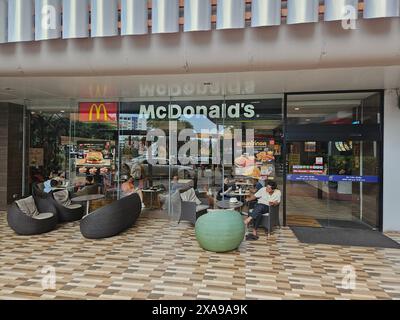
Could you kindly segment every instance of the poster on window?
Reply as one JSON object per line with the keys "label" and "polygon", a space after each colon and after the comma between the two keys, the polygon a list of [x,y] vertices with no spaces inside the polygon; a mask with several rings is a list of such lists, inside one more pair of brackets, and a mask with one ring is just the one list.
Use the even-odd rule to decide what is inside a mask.
{"label": "poster on window", "polygon": [[304,145],[304,151],[307,152],[316,152],[316,142],[305,142]]}
{"label": "poster on window", "polygon": [[42,148],[29,148],[29,160],[30,166],[36,167],[43,166],[44,153],[44,149]]}

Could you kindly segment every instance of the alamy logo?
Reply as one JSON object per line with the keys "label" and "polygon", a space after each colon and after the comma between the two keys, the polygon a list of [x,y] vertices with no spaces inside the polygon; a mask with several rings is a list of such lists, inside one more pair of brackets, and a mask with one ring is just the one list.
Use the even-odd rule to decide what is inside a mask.
{"label": "alamy logo", "polygon": [[350,265],[347,265],[342,268],[342,276],[343,274],[342,283],[342,289],[353,290],[357,289],[356,288],[356,273],[354,267]]}
{"label": "alamy logo", "polygon": [[42,288],[44,290],[50,290],[48,289],[55,290],[56,288],[56,272],[54,267],[52,266],[44,266],[41,271],[41,275],[42,273],[43,275],[41,282]]}
{"label": "alamy logo", "polygon": [[41,23],[42,29],[47,30],[55,30],[57,27],[57,12],[56,8],[52,5],[43,5],[41,10],[42,18]]}
{"label": "alamy logo", "polygon": [[343,11],[342,28],[346,30],[353,30],[357,29],[356,22],[356,21],[358,14],[358,9],[351,5],[346,5],[345,7],[344,5]]}

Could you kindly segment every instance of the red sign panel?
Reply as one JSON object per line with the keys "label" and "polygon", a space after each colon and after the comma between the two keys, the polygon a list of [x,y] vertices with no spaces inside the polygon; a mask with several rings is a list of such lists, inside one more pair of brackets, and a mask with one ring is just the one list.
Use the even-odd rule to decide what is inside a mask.
{"label": "red sign panel", "polygon": [[96,102],[91,102],[87,103],[79,103],[79,121],[84,122],[89,122],[98,123],[98,122],[115,123],[117,120],[117,113],[118,105],[114,102],[110,103]]}

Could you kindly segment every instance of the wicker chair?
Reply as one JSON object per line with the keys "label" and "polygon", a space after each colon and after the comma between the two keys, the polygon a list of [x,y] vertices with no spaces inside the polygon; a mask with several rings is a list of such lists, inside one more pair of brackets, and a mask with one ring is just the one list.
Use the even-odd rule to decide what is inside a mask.
{"label": "wicker chair", "polygon": [[79,207],[75,208],[69,208],[61,204],[55,200],[54,195],[54,191],[53,191],[51,192],[50,193],[50,198],[49,198],[51,202],[55,207],[57,211],[58,221],[60,223],[67,222],[71,222],[79,220],[83,217],[85,209],[84,206],[80,205]]}
{"label": "wicker chair", "polygon": [[[264,228],[267,233],[267,235],[270,235],[275,227],[278,226],[280,227],[279,213],[279,209],[280,205],[276,205],[278,206],[270,206],[269,208],[269,212],[265,214],[263,214],[255,221],[253,221],[253,224],[254,228],[258,229],[260,227]],[[248,207],[249,205],[250,212],[252,211],[257,201],[252,201],[247,203]],[[243,212],[242,214],[248,216],[248,214]]]}
{"label": "wicker chair", "polygon": [[259,220],[255,222],[255,228],[261,227],[265,229],[266,230],[268,235],[272,233],[273,228],[277,226],[281,227],[280,226],[279,215],[279,205],[275,206],[270,206],[269,209],[269,213],[263,214]]}
{"label": "wicker chair", "polygon": [[138,194],[135,193],[125,197],[99,209],[98,209],[87,215],[80,221],[80,231],[85,238],[96,239],[105,238],[114,236],[133,226],[140,214],[141,210],[141,200]]}
{"label": "wicker chair", "polygon": [[18,206],[15,202],[9,207],[7,217],[8,224],[10,228],[20,235],[33,235],[45,233],[54,230],[56,227],[58,219],[57,218],[57,211],[53,204],[47,200],[42,198],[34,197],[35,203],[40,215],[35,217],[30,217],[20,210]]}
{"label": "wicker chair", "polygon": [[32,186],[32,195],[35,197],[45,198],[49,198],[50,195],[48,193],[44,192],[44,187],[43,183],[33,183]]}
{"label": "wicker chair", "polygon": [[84,187],[80,190],[75,193],[74,193],[72,197],[76,197],[86,195],[98,194],[100,186],[98,184],[95,184],[87,186]]}
{"label": "wicker chair", "polygon": [[195,202],[182,200],[181,194],[193,188],[194,187],[188,187],[186,188],[177,190],[174,194],[172,194],[170,199],[171,201],[171,211],[177,211],[179,217],[178,224],[182,221],[187,221],[194,225],[199,217],[204,214],[206,214],[209,207],[209,205],[203,202],[199,205]]}

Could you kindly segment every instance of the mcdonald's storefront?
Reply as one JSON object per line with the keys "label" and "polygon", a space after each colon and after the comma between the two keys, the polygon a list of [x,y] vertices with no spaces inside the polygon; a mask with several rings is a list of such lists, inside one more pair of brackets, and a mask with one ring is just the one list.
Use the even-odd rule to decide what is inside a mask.
{"label": "mcdonald's storefront", "polygon": [[100,206],[124,196],[123,184],[131,177],[135,178],[135,189],[141,191],[146,212],[160,218],[179,219],[177,215],[168,208],[166,199],[176,190],[176,185],[193,187],[204,205],[214,206],[226,181],[241,188],[250,188],[258,182],[276,181],[283,194],[280,219],[283,224],[328,227],[360,227],[383,230],[383,122],[384,91],[365,90],[361,91],[349,91],[279,94],[167,98],[159,97],[120,101],[59,101],[33,102],[25,106],[26,145],[24,187],[25,196],[31,192],[33,184],[43,182],[54,172],[64,175],[71,192],[80,192],[91,178],[106,198],[92,205]]}

